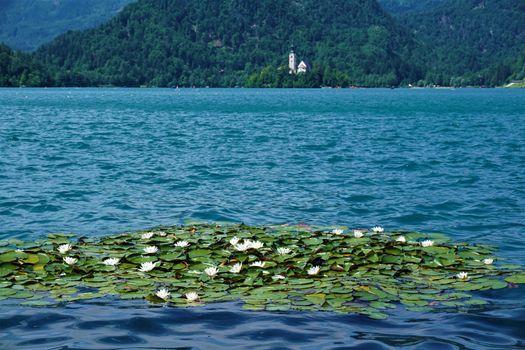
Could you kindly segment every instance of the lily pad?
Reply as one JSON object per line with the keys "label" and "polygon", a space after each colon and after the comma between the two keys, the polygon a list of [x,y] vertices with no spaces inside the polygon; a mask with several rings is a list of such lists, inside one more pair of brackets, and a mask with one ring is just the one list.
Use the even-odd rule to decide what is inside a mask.
{"label": "lily pad", "polygon": [[[525,274],[520,266],[508,265],[484,265],[483,259],[498,259],[491,246],[450,241],[447,236],[409,232],[384,232],[357,238],[347,234],[332,234],[333,227],[293,226],[288,225],[264,226],[206,223],[152,229],[151,239],[143,239],[141,232],[86,238],[75,242],[71,235],[55,234],[48,241],[30,242],[17,242],[17,247],[24,247],[25,251],[16,251],[11,241],[0,245],[0,298],[25,299],[24,305],[38,305],[39,298],[55,299],[60,303],[94,299],[112,295],[125,299],[142,299],[175,307],[186,307],[230,300],[241,300],[247,309],[285,312],[289,310],[317,310],[364,314],[377,319],[384,319],[388,315],[382,311],[403,305],[409,310],[427,311],[435,309],[450,311],[485,304],[483,299],[474,299],[466,292],[505,288],[508,283],[525,283]],[[75,248],[67,255],[78,260],[66,265],[56,245],[70,243]],[[167,303],[156,296],[156,291],[162,288],[171,291],[171,297]],[[263,241],[239,250],[231,242],[236,237],[241,243]],[[188,302],[184,296],[189,290],[198,293],[197,302]],[[159,250],[153,254],[145,254],[143,248],[154,245]],[[434,246],[422,247],[420,243],[424,239],[434,240]],[[116,258],[114,267],[102,263],[110,257]],[[189,241],[188,247],[174,247],[174,242]],[[264,266],[249,266],[256,261],[264,262]],[[288,248],[291,252],[284,254],[276,248]],[[395,240],[401,235],[405,236],[406,243]]]}

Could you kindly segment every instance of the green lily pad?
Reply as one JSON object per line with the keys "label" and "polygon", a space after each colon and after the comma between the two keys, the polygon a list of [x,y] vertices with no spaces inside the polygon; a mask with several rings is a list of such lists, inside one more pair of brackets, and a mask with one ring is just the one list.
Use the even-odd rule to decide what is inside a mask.
{"label": "green lily pad", "polygon": [[519,283],[517,284],[525,283],[525,273],[519,273],[512,276],[505,278],[505,282],[506,281],[510,283]]}
{"label": "green lily pad", "polygon": [[304,296],[305,299],[315,304],[322,305],[324,304],[326,299],[326,295],[322,293],[317,293],[313,294],[309,294]]}
{"label": "green lily pad", "polygon": [[[241,300],[247,309],[275,311],[302,310],[306,311],[323,310],[345,313],[358,313],[379,319],[387,317],[382,311],[404,305],[409,310],[429,311],[434,309],[450,311],[483,303],[464,292],[505,288],[508,283],[525,283],[525,274],[521,267],[500,264],[487,266],[481,261],[485,258],[497,259],[491,246],[449,242],[447,236],[410,232],[380,233],[359,238],[344,234],[338,235],[332,233],[332,227],[291,226],[281,225],[268,227],[227,224],[200,223],[189,226],[166,227],[153,230],[153,236],[148,240],[141,237],[144,232],[84,238],[75,243],[69,235],[54,234],[50,240],[35,242],[16,242],[24,251],[13,251],[13,242],[8,242],[0,249],[0,299],[15,298],[24,299],[24,305],[37,306],[40,298],[55,298],[60,303],[99,298],[112,295],[125,299],[143,299],[176,307],[186,307],[230,300]],[[234,236],[241,240],[261,241],[265,245],[261,248],[255,247],[239,252],[230,242]],[[79,260],[68,266],[57,250],[57,245],[71,243],[75,249],[68,255]],[[155,293],[160,287],[171,291],[171,298],[166,302],[156,297]],[[188,302],[184,295],[189,291],[196,291],[199,297],[197,302]],[[107,266],[101,262],[110,257],[119,257],[118,266]],[[144,254],[143,247],[154,245],[160,250],[155,254]],[[191,244],[183,249],[172,246],[175,241],[186,240]],[[218,268],[216,276],[208,276],[204,271],[213,265]],[[424,239],[434,240],[434,246],[423,248],[419,242]],[[469,272],[466,280],[457,279],[458,272]],[[264,268],[249,266],[256,261],[264,261]],[[279,254],[276,248],[289,248],[291,253]],[[405,235],[407,242],[394,241],[400,235]],[[239,271],[231,270],[237,263],[243,263]],[[319,265],[319,271],[311,268]]]}
{"label": "green lily pad", "polygon": [[3,263],[5,264],[0,264],[0,277],[1,277],[7,276],[12,274],[17,270],[16,266],[13,265],[8,263]]}
{"label": "green lily pad", "polygon": [[43,307],[53,305],[51,302],[39,300],[31,300],[23,302],[22,301],[21,305],[35,307]]}
{"label": "green lily pad", "polygon": [[0,263],[11,262],[16,261],[18,258],[18,254],[15,252],[13,251],[5,253],[1,254],[0,255]]}

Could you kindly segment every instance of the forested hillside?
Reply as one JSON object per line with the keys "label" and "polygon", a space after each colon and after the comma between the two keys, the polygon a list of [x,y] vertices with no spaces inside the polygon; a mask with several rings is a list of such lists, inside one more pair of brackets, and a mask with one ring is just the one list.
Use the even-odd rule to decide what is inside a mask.
{"label": "forested hillside", "polygon": [[425,44],[429,49],[420,51],[417,55],[428,62],[425,79],[441,85],[457,84],[462,85],[494,85],[501,84],[508,76],[516,76],[522,68],[516,66],[516,61],[525,51],[525,0],[449,0],[429,11],[404,16],[401,20],[404,25],[412,30],[417,40]]}
{"label": "forested hillside", "polygon": [[406,14],[410,13],[419,12],[430,10],[438,6],[448,0],[378,0],[378,1],[385,11],[389,13],[397,16]]}
{"label": "forested hillside", "polygon": [[[525,0],[379,0],[396,18],[386,13],[376,0],[300,0],[292,1],[270,0],[138,0],[129,5],[108,22],[94,29],[66,33],[40,48],[33,56],[26,55],[1,47],[2,54],[10,59],[0,62],[0,84],[6,86],[135,86],[300,87],[345,86],[381,87],[414,85],[493,86],[502,85],[513,79],[522,79],[525,74]],[[288,74],[288,52],[293,44],[299,60],[307,61],[310,69],[304,74]],[[74,0],[38,0],[62,3]]]}
{"label": "forested hillside", "polygon": [[50,86],[54,85],[54,82],[48,74],[48,70],[42,67],[42,66],[35,58],[28,54],[20,52],[15,52],[8,47],[0,43],[0,86],[7,87],[30,86]]}
{"label": "forested hillside", "polygon": [[[249,76],[265,67],[277,70],[279,66],[286,65],[290,45],[295,45],[299,58],[307,60],[318,76],[313,85],[322,85],[330,80],[335,86],[352,84],[371,86],[397,85],[402,82],[416,80],[421,76],[417,65],[410,62],[410,54],[414,45],[410,35],[380,8],[375,0],[305,0],[292,2],[276,0],[243,1],[239,0],[220,1],[214,0],[193,1],[187,0],[143,0],[129,6],[113,20],[97,29],[66,34],[39,50],[38,57],[47,64],[74,72],[73,81],[59,81],[66,84],[91,85],[109,84],[128,86],[194,86],[244,86]],[[331,76],[321,76],[325,72]]]}
{"label": "forested hillside", "polygon": [[105,22],[117,14],[122,7],[135,0],[0,0],[0,42],[4,42],[14,49],[25,51],[33,51],[41,45],[50,41],[59,35],[70,30],[78,30],[95,27]]}

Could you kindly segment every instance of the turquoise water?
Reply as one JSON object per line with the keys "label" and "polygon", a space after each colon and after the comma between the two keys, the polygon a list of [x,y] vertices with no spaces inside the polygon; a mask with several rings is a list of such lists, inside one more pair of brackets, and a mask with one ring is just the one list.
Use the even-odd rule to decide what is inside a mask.
{"label": "turquoise water", "polygon": [[[383,226],[388,229],[399,228],[448,233],[457,240],[491,243],[500,247],[499,255],[514,263],[525,264],[525,90],[366,90],[64,89],[0,89],[0,238],[32,239],[50,232],[65,231],[86,235],[99,235],[181,222],[187,218],[265,224],[283,223],[346,224],[352,227]],[[221,348],[384,349],[396,348],[439,349],[525,348],[525,293],[522,288],[482,293],[493,304],[461,314],[436,313],[419,314],[396,310],[387,321],[373,321],[360,316],[325,313],[261,313],[241,311],[239,303],[217,304],[195,309],[152,308],[144,303],[101,301],[70,304],[59,309],[34,309],[0,304],[0,348],[63,349]]]}

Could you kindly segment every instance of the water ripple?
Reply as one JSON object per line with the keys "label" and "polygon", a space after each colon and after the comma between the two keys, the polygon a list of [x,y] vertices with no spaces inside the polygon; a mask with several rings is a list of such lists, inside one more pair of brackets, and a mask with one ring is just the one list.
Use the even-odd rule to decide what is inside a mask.
{"label": "water ripple", "polygon": [[[525,235],[525,96],[522,90],[258,90],[46,89],[0,89],[0,238],[12,237],[32,239],[51,232],[64,231],[96,235],[177,223],[186,218],[265,224],[286,222],[320,224],[344,223],[358,228],[380,224],[390,229],[400,228],[449,233],[457,240],[488,242],[500,246],[499,254],[509,261],[525,264],[523,252]],[[105,302],[73,304],[55,309],[31,309],[0,304],[0,347],[28,349],[212,349],[216,348],[277,349],[515,349],[524,348],[525,313],[523,288],[486,293],[494,302],[487,308],[456,314],[414,314],[396,311],[388,321],[373,321],[361,316],[299,313],[270,314],[241,311],[237,302],[194,309],[149,308],[142,303]]]}

